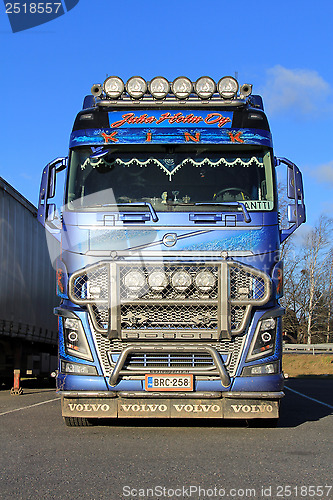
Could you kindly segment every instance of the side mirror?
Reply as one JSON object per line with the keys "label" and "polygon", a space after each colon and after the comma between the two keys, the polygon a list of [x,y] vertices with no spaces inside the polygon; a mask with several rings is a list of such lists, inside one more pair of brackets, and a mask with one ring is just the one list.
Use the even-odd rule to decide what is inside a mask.
{"label": "side mirror", "polygon": [[305,209],[304,205],[302,206],[298,206],[295,204],[289,204],[287,208],[288,210],[288,223],[296,225],[297,228],[301,223],[305,221]]}
{"label": "side mirror", "polygon": [[44,169],[42,175],[40,188],[38,208],[38,212],[37,217],[39,222],[43,225],[45,225],[46,220],[49,216],[49,212],[53,212],[48,201],[55,196],[56,186],[56,174],[61,171],[65,169],[67,165],[67,157],[61,157],[63,158],[58,158],[49,163]]}
{"label": "side mirror", "polygon": [[276,165],[283,163],[287,165],[287,194],[288,198],[294,200],[294,203],[288,205],[288,222],[293,225],[288,229],[281,230],[281,242],[291,235],[306,219],[302,175],[297,166],[285,158],[276,158]]}

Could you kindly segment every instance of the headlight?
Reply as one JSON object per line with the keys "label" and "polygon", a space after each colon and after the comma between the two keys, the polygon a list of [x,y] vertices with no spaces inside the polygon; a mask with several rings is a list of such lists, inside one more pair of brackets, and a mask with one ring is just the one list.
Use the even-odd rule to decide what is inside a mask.
{"label": "headlight", "polygon": [[149,287],[156,291],[161,291],[165,289],[168,284],[168,280],[167,276],[164,271],[154,271],[149,275],[148,280]]}
{"label": "headlight", "polygon": [[86,336],[84,332],[83,327],[80,320],[75,318],[68,317],[63,319],[64,333],[64,339],[65,349],[68,354],[76,356],[76,357],[92,361],[93,360]]}
{"label": "headlight", "polygon": [[98,375],[96,367],[94,366],[83,364],[75,363],[71,363],[63,361],[61,361],[61,371],[62,373],[79,375]]}
{"label": "headlight", "polygon": [[184,291],[190,286],[192,281],[191,278],[191,274],[186,271],[176,271],[173,275],[171,279],[173,287],[178,291]]}
{"label": "headlight", "polygon": [[163,77],[155,77],[150,81],[149,86],[149,90],[152,95],[157,99],[162,99],[166,97],[170,90],[170,86],[168,80]]}
{"label": "headlight", "polygon": [[274,361],[274,362],[257,365],[248,366],[243,368],[242,375],[243,376],[255,376],[270,375],[275,374],[279,372],[279,363],[278,361]]}
{"label": "headlight", "polygon": [[119,98],[124,91],[124,84],[120,77],[114,76],[109,76],[105,81],[103,85],[104,89],[105,92],[107,96],[113,99],[115,99]]}
{"label": "headlight", "polygon": [[213,95],[216,90],[216,85],[213,79],[209,77],[200,77],[195,83],[195,91],[200,98],[204,99],[208,99]]}
{"label": "headlight", "polygon": [[128,93],[132,98],[136,99],[140,99],[146,93],[147,89],[147,84],[145,80],[142,77],[138,76],[134,76],[129,79],[126,84],[126,89]]}
{"label": "headlight", "polygon": [[189,97],[192,92],[193,88],[192,83],[187,77],[178,77],[173,81],[172,86],[172,91],[177,98],[181,99],[185,99]]}
{"label": "headlight", "polygon": [[220,79],[217,85],[217,87],[218,91],[221,96],[222,97],[226,99],[231,99],[237,94],[239,86],[238,87],[238,82],[232,77],[227,76],[229,77],[224,77]]}
{"label": "headlight", "polygon": [[144,274],[140,271],[130,271],[125,275],[124,279],[124,283],[127,288],[132,292],[137,292],[146,285],[146,279]]}
{"label": "headlight", "polygon": [[259,322],[256,332],[252,341],[250,349],[246,361],[250,361],[255,359],[259,359],[267,356],[273,354],[275,350],[276,338],[276,330],[277,322],[276,318],[266,318]]}
{"label": "headlight", "polygon": [[216,280],[215,276],[210,272],[208,271],[202,271],[196,276],[195,281],[195,283],[198,289],[202,291],[209,291],[214,287]]}

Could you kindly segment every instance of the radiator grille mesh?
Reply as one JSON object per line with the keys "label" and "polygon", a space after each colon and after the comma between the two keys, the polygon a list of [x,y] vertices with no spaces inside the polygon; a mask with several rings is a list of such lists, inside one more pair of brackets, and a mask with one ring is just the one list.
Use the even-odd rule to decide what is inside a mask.
{"label": "radiator grille mesh", "polygon": [[[113,330],[122,339],[134,338],[153,339],[166,339],[165,334],[176,335],[172,338],[195,340],[203,338],[202,333],[206,334],[206,338],[219,340],[222,326],[232,335],[244,332],[253,305],[262,305],[268,301],[270,294],[270,280],[268,276],[254,268],[232,261],[192,264],[180,263],[159,263],[103,262],[74,273],[69,280],[69,296],[74,303],[87,306],[94,328],[101,333]],[[156,332],[155,336],[149,337],[148,332]],[[221,308],[223,302],[229,306]]]}

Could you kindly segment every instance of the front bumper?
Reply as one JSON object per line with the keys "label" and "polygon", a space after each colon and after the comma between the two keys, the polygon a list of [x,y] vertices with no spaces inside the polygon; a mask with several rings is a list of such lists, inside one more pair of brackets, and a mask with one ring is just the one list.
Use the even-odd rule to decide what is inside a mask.
{"label": "front bumper", "polygon": [[169,395],[164,393],[118,392],[66,392],[62,393],[62,416],[67,417],[100,418],[133,418],[137,417],[152,418],[209,418],[242,419],[265,418],[278,418],[280,400],[284,395],[283,391],[275,392],[246,392],[242,393],[229,391],[223,392],[200,393],[196,392],[191,394],[175,393]]}

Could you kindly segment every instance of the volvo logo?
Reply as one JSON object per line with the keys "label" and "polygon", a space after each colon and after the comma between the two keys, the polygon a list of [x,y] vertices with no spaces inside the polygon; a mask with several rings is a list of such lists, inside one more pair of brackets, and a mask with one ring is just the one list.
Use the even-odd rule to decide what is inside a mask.
{"label": "volvo logo", "polygon": [[169,233],[165,234],[162,240],[163,244],[168,247],[171,247],[175,245],[177,241],[177,234],[175,233]]}

